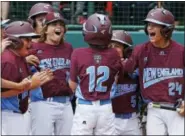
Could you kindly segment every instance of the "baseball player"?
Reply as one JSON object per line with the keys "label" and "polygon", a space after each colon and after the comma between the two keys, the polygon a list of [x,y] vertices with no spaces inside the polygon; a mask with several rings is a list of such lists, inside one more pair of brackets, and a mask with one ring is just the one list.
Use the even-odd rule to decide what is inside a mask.
{"label": "baseball player", "polygon": [[[33,5],[29,12],[28,21],[33,27],[36,33],[39,34],[40,34],[41,31],[43,27],[43,22],[47,13],[52,12],[54,11],[51,5],[47,3],[38,3],[34,5]],[[37,56],[33,55],[30,52],[30,55],[26,57],[26,60],[30,67],[31,72],[34,73],[38,71],[37,68],[37,66],[40,62]],[[29,123],[30,121],[30,127],[27,128],[31,128],[31,119],[30,112],[31,108],[30,104],[31,106],[31,100],[29,104],[28,112],[25,113],[25,117],[27,117],[28,121]],[[37,43],[39,39],[39,38],[35,39],[32,39],[32,43]],[[39,88],[34,89],[37,90],[35,89],[41,90],[40,86]],[[31,129],[30,131],[30,135],[32,135],[31,133]]]}
{"label": "baseball player", "polygon": [[68,84],[69,73],[71,54],[73,50],[72,45],[64,41],[64,35],[66,31],[66,26],[63,17],[59,13],[51,12],[46,15],[45,20],[43,23],[43,29],[41,32],[41,37],[39,43],[32,43],[33,50],[37,50],[35,55],[39,58],[40,63],[38,66],[38,70],[43,70],[48,68],[53,71],[54,75],[54,79],[42,86],[40,90],[35,90],[31,92],[31,109],[32,135],[52,135],[54,132],[54,135],[69,135],[71,130],[72,125],[73,113],[70,100],[70,97],[73,93],[69,87]]}
{"label": "baseball player", "polygon": [[[117,78],[117,85],[114,98],[112,99],[112,103],[113,111],[115,114],[115,122],[117,135],[141,135],[141,133],[138,115],[138,103],[139,91],[138,80],[138,76],[134,75],[135,73],[134,74],[122,73],[120,72]],[[121,58],[127,58],[131,55],[132,49],[133,44],[131,36],[125,31],[121,30],[115,30],[114,32],[113,30],[113,35],[111,41],[110,46],[118,51]]]}
{"label": "baseball player", "polygon": [[[23,90],[27,90],[29,87],[31,83],[26,77],[25,79],[24,79],[20,82],[18,83],[3,79],[1,79],[1,87],[4,88],[14,89]],[[12,42],[13,41],[9,40],[9,38],[5,38],[6,39],[2,39],[1,46],[1,52],[2,52],[12,44]],[[1,27],[2,31],[1,29],[2,38],[4,38],[4,30],[5,26],[7,26],[7,24],[9,21],[9,19],[5,20],[2,20],[1,18]]]}
{"label": "baseball player", "polygon": [[[3,79],[15,82],[19,82],[30,75],[30,73],[26,62],[24,57],[28,54],[28,50],[30,47],[31,38],[36,38],[40,35],[35,34],[33,29],[29,23],[22,21],[16,21],[9,24],[5,29],[6,38],[7,36],[12,42],[12,44],[2,53],[1,58],[2,56],[1,67],[1,75]],[[27,122],[25,122],[23,113],[24,114],[27,110],[28,106],[28,101],[29,91],[27,90],[10,90],[5,88],[1,88],[2,98],[1,98],[2,120],[2,126],[3,132],[7,135],[26,135],[28,134],[27,129]],[[32,76],[30,87],[27,89],[31,89],[40,86],[42,81],[44,81],[43,82],[47,80],[47,75],[43,73],[45,71],[38,73],[37,73]],[[38,81],[34,83],[32,79],[36,79],[34,80]],[[6,98],[2,97],[5,96]]]}
{"label": "baseball player", "polygon": [[[43,29],[43,22],[47,13],[51,12],[55,11],[54,10],[50,4],[46,3],[38,3],[34,5],[33,5],[29,12],[28,21],[32,25],[34,29],[37,34],[40,34],[42,29]],[[27,62],[31,65],[36,66],[40,63],[38,58],[37,57],[33,55],[30,55],[26,57]],[[36,42],[37,43],[39,39],[39,38],[35,39],[32,39],[32,42]]]}
{"label": "baseball player", "polygon": [[[161,104],[166,104],[170,106],[175,106],[176,101],[180,98],[184,99],[184,82],[183,71],[185,64],[183,60],[184,51],[184,47],[171,39],[172,33],[174,29],[174,18],[173,14],[169,11],[165,9],[161,8],[151,9],[148,14],[145,20],[146,24],[145,31],[149,38],[149,41],[140,45],[135,47],[133,53],[129,59],[124,61],[124,70],[130,72],[134,71],[138,66],[139,70],[139,77],[141,92],[143,98],[146,103],[157,102]],[[176,111],[172,111],[165,109],[153,108],[148,106],[147,123],[146,127],[147,135],[184,135],[184,117],[180,116]]]}
{"label": "baseball player", "polygon": [[[50,4],[46,3],[38,3],[34,5],[33,5],[29,12],[28,20],[32,25],[35,30],[36,33],[39,34],[40,34],[41,31],[43,27],[43,22],[47,13],[52,12],[54,12],[54,10]],[[35,40],[31,40],[34,42],[38,42],[39,39],[33,39]]]}
{"label": "baseball player", "polygon": [[71,133],[73,135],[111,135],[115,134],[114,117],[112,110],[112,106],[110,98],[111,96],[111,88],[115,78],[115,76],[121,68],[121,59],[116,50],[112,48],[108,48],[108,45],[111,39],[112,35],[111,22],[107,16],[100,14],[94,13],[96,14],[91,15],[83,25],[83,32],[84,40],[88,43],[90,47],[86,48],[80,48],[75,50],[72,54],[69,85],[73,91],[75,91],[77,99],[76,104],[76,108],[75,115],[73,121],[73,125]]}

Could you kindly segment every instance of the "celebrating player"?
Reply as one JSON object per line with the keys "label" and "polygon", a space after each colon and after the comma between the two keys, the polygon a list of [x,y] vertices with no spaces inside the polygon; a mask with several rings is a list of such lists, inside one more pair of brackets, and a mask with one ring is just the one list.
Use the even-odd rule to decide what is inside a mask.
{"label": "celebrating player", "polygon": [[71,90],[68,85],[69,72],[71,55],[72,51],[73,51],[72,46],[64,41],[64,35],[66,31],[66,26],[63,17],[59,13],[51,12],[46,15],[45,20],[43,23],[43,29],[41,32],[41,37],[39,42],[32,45],[33,49],[37,51],[35,55],[39,58],[40,63],[37,69],[43,70],[48,68],[53,71],[54,75],[54,79],[42,86],[41,85],[41,89],[38,89],[31,92],[31,111],[32,133],[34,135],[52,135],[53,133],[56,135],[69,135],[71,130],[72,125],[73,113],[70,100],[70,96],[73,94]]}
{"label": "celebrating player", "polygon": [[121,59],[116,50],[112,48],[107,48],[112,36],[111,22],[107,16],[100,14],[94,13],[96,14],[91,15],[83,25],[83,30],[84,40],[88,43],[90,47],[86,48],[80,48],[73,51],[71,62],[70,76],[69,85],[74,92],[76,89],[77,105],[76,110],[73,122],[73,125],[71,133],[73,135],[110,135],[115,134],[114,117],[112,110],[111,99],[110,101],[111,93],[111,88],[115,78],[115,76],[120,69],[121,71]]}
{"label": "celebrating player", "polygon": [[[141,132],[139,124],[138,113],[138,99],[139,93],[138,76],[134,75],[136,73],[130,74],[126,73],[122,73],[120,72],[117,78],[117,86],[115,92],[114,98],[112,99],[112,103],[113,111],[115,115],[116,135],[141,135]],[[118,51],[121,58],[127,58],[131,55],[133,46],[132,40],[131,36],[125,31],[118,30],[114,31],[113,30],[113,35],[111,41],[110,46]]]}
{"label": "celebrating player", "polygon": [[[31,38],[36,38],[40,35],[35,34],[33,29],[31,25],[29,23],[21,21],[16,21],[8,25],[5,29],[5,34],[12,42],[10,46],[2,53],[1,71],[2,73],[1,75],[3,79],[8,80],[14,82],[19,82],[26,79],[30,74],[27,64],[24,57],[28,54],[28,50],[30,47]],[[39,73],[34,74],[30,80],[31,84],[28,84],[27,88],[28,90],[10,90],[5,88],[2,88],[2,96],[1,100],[2,118],[2,128],[6,135],[28,135],[27,128],[27,122],[25,122],[23,114],[27,111],[28,106],[28,102],[29,90],[37,87],[43,84],[48,81],[49,81],[49,76],[47,76],[47,73],[48,72],[44,71]],[[19,123],[19,125],[16,124]]]}
{"label": "celebrating player", "polygon": [[[142,44],[143,45],[136,46],[130,58],[124,61],[124,70],[130,72],[134,71],[138,66],[139,70],[139,77],[142,95],[146,103],[154,102],[158,102],[160,104],[166,104],[169,106],[174,106],[177,100],[180,98],[184,99],[184,89],[185,91],[184,82],[183,71],[185,64],[183,57],[184,57],[184,47],[171,39],[172,33],[174,29],[174,18],[173,14],[169,11],[165,9],[161,8],[151,9],[148,14],[145,20],[146,24],[146,28],[145,31],[148,36],[150,41]],[[176,111],[172,111],[164,109],[154,108],[148,106],[147,124],[146,129],[147,131],[147,135],[184,135],[184,118],[177,113]]]}

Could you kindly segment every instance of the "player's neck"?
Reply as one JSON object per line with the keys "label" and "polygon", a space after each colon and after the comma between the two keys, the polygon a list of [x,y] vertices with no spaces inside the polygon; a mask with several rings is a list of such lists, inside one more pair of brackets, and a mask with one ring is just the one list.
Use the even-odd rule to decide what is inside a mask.
{"label": "player's neck", "polygon": [[170,40],[163,39],[165,40],[161,40],[155,43],[153,43],[154,46],[158,48],[165,48],[169,46],[170,44]]}

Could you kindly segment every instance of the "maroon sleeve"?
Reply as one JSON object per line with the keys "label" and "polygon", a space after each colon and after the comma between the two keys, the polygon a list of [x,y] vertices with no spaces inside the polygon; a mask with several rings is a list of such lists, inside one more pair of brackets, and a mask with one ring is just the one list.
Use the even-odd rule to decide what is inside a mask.
{"label": "maroon sleeve", "polygon": [[77,54],[76,50],[74,51],[73,52],[71,57],[71,61],[70,74],[70,80],[75,81],[73,82],[77,82],[78,66],[77,61]]}
{"label": "maroon sleeve", "polygon": [[13,64],[6,62],[2,63],[1,64],[1,77],[7,80],[14,81],[15,82],[19,82],[18,79],[19,75],[17,71],[16,66],[13,65]]}
{"label": "maroon sleeve", "polygon": [[133,51],[131,55],[128,59],[123,61],[122,63],[124,68],[124,71],[130,73],[134,72],[134,71],[138,66],[139,60],[138,62],[139,58],[140,55],[138,54],[140,54],[141,46],[136,46]]}

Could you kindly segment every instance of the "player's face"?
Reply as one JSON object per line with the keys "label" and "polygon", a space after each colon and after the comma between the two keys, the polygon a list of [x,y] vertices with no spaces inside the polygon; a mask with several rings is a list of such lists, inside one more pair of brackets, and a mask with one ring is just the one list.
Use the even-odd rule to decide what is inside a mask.
{"label": "player's face", "polygon": [[23,47],[17,51],[20,56],[24,57],[28,55],[29,54],[29,50],[31,47],[31,38],[21,38],[21,40],[23,43]]}
{"label": "player's face", "polygon": [[65,29],[61,21],[56,21],[58,22],[54,22],[48,25],[48,27],[45,33],[46,33],[46,40],[50,42],[51,43],[55,44],[56,45],[60,43],[61,39],[62,38],[64,37]]}
{"label": "player's face", "polygon": [[41,31],[43,27],[43,25],[42,24],[44,19],[45,19],[46,14],[40,14],[35,17],[36,27],[36,31],[39,35]]}
{"label": "player's face", "polygon": [[124,51],[123,45],[117,42],[111,42],[109,46],[109,47],[114,48],[116,49],[119,54],[122,59],[123,57],[123,49]]}
{"label": "player's face", "polygon": [[150,42],[154,43],[155,44],[162,42],[160,41],[164,39],[163,35],[162,37],[160,30],[161,32],[162,26],[154,23],[150,23],[150,21],[147,26],[148,36],[149,36]]}

